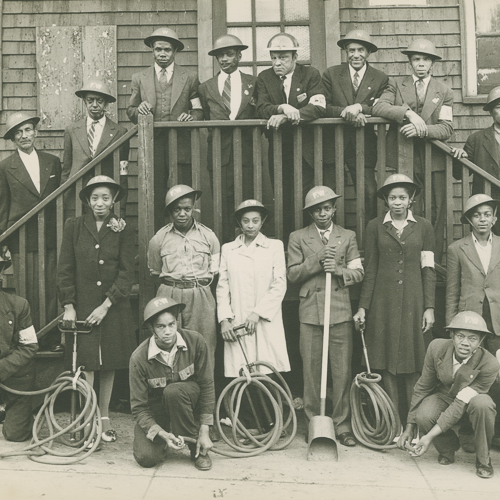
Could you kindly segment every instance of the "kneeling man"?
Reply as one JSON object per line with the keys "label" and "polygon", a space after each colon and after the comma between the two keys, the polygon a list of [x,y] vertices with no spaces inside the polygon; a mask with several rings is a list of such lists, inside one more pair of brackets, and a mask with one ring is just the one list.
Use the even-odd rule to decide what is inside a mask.
{"label": "kneeling man", "polygon": [[213,446],[209,436],[209,426],[213,424],[213,418],[215,399],[213,372],[209,358],[206,342],[200,334],[193,331],[177,328],[177,316],[185,306],[171,298],[157,297],[147,304],[144,313],[144,325],[151,331],[152,336],[141,344],[132,355],[130,363],[130,399],[132,413],[136,421],[133,450],[135,460],[143,467],[153,467],[162,461],[164,450],[170,449],[179,450],[184,446],[183,436],[195,439],[197,444],[188,444],[195,467],[200,470],[209,470],[212,465],[208,452]]}
{"label": "kneeling man", "polygon": [[498,375],[500,366],[496,358],[480,345],[489,332],[483,318],[477,313],[470,311],[463,311],[456,315],[447,328],[450,332],[451,339],[435,339],[429,346],[425,359],[422,374],[415,387],[408,416],[408,425],[397,443],[400,449],[412,449],[409,445],[416,436],[418,428],[421,437],[413,451],[415,456],[422,456],[433,442],[439,454],[438,461],[441,465],[449,465],[455,461],[455,453],[460,447],[459,439],[453,428],[467,413],[474,431],[474,441],[476,452],[476,474],[482,478],[491,478],[494,473],[490,457],[490,448],[494,430],[496,407],[492,399],[487,393]]}

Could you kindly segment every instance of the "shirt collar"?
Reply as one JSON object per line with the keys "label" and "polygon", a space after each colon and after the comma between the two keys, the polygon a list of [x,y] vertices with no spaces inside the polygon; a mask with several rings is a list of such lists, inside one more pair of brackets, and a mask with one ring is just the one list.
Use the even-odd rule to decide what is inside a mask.
{"label": "shirt collar", "polygon": [[[473,232],[471,232],[471,233],[473,240],[474,244],[482,246],[479,242],[477,238],[475,236]],[[492,245],[492,233],[491,230],[487,241],[487,245]]]}
{"label": "shirt collar", "polygon": [[473,354],[466,358],[461,362],[456,358],[455,353],[453,353],[453,364],[454,366],[458,364],[458,365],[462,365],[466,364],[473,355]]}
{"label": "shirt collar", "polygon": [[[177,232],[180,234],[181,234],[180,232],[176,230],[174,225],[175,224],[171,223],[167,226],[166,232],[170,232],[175,230]],[[196,220],[196,219],[193,218],[193,225],[188,231],[188,233],[192,230],[198,229],[198,224]]]}
{"label": "shirt collar", "polygon": [[[417,222],[413,215],[411,210],[408,210],[406,221]],[[392,222],[392,219],[390,211],[388,211],[385,216],[383,221],[383,225],[384,224],[388,222]]]}
{"label": "shirt collar", "polygon": [[[267,237],[263,234],[260,231],[259,233],[252,243],[256,245],[254,246],[259,246],[266,247],[267,245],[266,246]],[[237,236],[235,240],[236,248],[238,248],[244,245],[244,236],[245,235],[241,234]]]}
{"label": "shirt collar", "polygon": [[[427,77],[422,79],[422,82],[427,86],[431,78],[431,75],[430,75]],[[412,74],[412,77],[413,79],[415,85],[417,81],[420,80],[416,75]]]}
{"label": "shirt collar", "polygon": [[[164,350],[160,349],[156,343],[153,334],[150,339],[148,350],[148,360],[151,360],[155,358],[159,355],[165,352]],[[173,348],[184,350],[187,350],[187,346],[183,338],[177,330],[176,337],[176,343]]]}
{"label": "shirt collar", "polygon": [[325,229],[320,229],[315,223],[315,226],[317,230],[321,237],[322,232],[323,234],[327,233],[331,233],[332,229],[333,231],[333,225],[334,227],[333,221],[332,221],[329,227]]}
{"label": "shirt collar", "polygon": [[[104,114],[102,118],[96,121],[100,124],[100,125],[104,127],[106,119],[106,115]],[[91,125],[94,121],[91,117],[87,116],[87,127],[90,127]]]}
{"label": "shirt collar", "polygon": [[354,75],[357,71],[359,77],[359,81],[361,81],[363,78],[367,68],[367,63],[365,63],[363,67],[359,70],[354,69],[350,64],[348,64],[351,78],[352,81],[354,77]]}
{"label": "shirt collar", "polygon": [[[166,70],[167,75],[171,75],[173,73],[174,69],[174,63],[173,61],[170,65],[165,68]],[[154,63],[155,71],[158,79],[160,74],[160,73],[163,68],[156,63]]]}
{"label": "shirt collar", "polygon": [[292,80],[293,76],[295,69],[289,73],[285,75],[282,76],[285,76],[285,80],[282,81],[290,81],[291,83],[291,78]]}
{"label": "shirt collar", "polygon": [[37,158],[37,155],[36,150],[34,147],[32,151],[30,154],[28,154],[24,152],[19,149],[18,150],[19,156],[20,154],[21,159],[25,158],[26,159],[30,159]]}

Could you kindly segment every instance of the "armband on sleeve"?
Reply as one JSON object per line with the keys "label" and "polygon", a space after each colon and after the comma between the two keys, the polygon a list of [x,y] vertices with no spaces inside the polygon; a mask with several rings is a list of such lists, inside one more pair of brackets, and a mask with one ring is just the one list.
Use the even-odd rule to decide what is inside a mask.
{"label": "armband on sleeve", "polygon": [[190,100],[191,106],[193,110],[198,109],[202,109],[202,107],[201,102],[199,98],[195,98]]}
{"label": "armband on sleeve", "polygon": [[314,105],[319,106],[326,109],[326,100],[323,94],[316,94],[309,99],[309,104],[313,104]]}
{"label": "armband on sleeve", "polygon": [[421,251],[421,268],[428,267],[434,268],[434,252],[430,251]]}
{"label": "armband on sleeve", "polygon": [[27,328],[19,331],[19,343],[23,345],[32,344],[38,343],[38,342],[34,326],[31,326]]}
{"label": "armband on sleeve", "polygon": [[469,404],[470,400],[478,394],[475,390],[470,387],[465,387],[465,388],[458,392],[456,398],[465,403],[465,404]]}
{"label": "armband on sleeve", "polygon": [[439,120],[452,121],[453,121],[453,117],[452,108],[451,106],[443,105],[441,108],[439,115]]}

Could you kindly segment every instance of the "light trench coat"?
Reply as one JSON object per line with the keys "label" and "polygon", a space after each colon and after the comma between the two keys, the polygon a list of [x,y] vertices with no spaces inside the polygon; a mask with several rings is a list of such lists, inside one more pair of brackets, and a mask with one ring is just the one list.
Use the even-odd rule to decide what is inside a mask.
{"label": "light trench coat", "polygon": [[[269,239],[260,232],[251,245],[245,247],[243,235],[238,236],[234,241],[223,245],[222,250],[219,281],[216,289],[218,318],[219,322],[225,319],[233,319],[233,327],[243,324],[251,313],[255,312],[260,316],[255,335],[242,337],[242,341],[250,362],[257,361],[265,361],[270,363],[280,372],[290,371],[290,367],[286,345],[281,308],[286,289],[286,267],[283,243],[279,240]],[[224,354],[225,377],[237,377],[241,368],[246,362],[238,342],[225,342]],[[259,367],[261,373],[271,373],[266,367]]]}

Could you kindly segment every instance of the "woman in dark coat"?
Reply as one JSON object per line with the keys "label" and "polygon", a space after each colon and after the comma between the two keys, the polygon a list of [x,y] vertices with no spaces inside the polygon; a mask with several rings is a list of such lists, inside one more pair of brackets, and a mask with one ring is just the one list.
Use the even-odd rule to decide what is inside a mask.
{"label": "woman in dark coat", "polygon": [[[137,344],[133,330],[129,298],[134,276],[134,235],[123,219],[118,219],[112,211],[113,203],[123,197],[124,189],[112,179],[106,176],[98,176],[91,179],[79,195],[83,202],[87,202],[91,209],[83,216],[68,220],[65,225],[57,273],[57,284],[59,300],[64,308],[63,321],[70,327],[77,320],[83,320],[93,328],[91,334],[79,334],[78,339],[77,367],[84,365],[87,382],[93,385],[94,371],[100,371],[99,406],[102,418],[104,441],[116,441],[116,433],[109,424],[109,404],[113,386],[115,370],[128,368],[130,357]],[[66,362],[70,367],[72,354],[71,346],[73,341],[71,334],[66,340]]]}
{"label": "woman in dark coat", "polygon": [[[399,385],[403,385],[409,406],[414,386],[421,373],[425,354],[424,333],[430,330],[434,323],[434,309],[436,277],[434,266],[434,232],[431,223],[423,218],[413,215],[410,209],[414,197],[418,192],[418,187],[406,175],[396,174],[388,177],[383,186],[378,192],[378,196],[386,201],[389,210],[387,214],[369,222],[366,233],[365,260],[365,273],[358,313],[353,317],[355,321],[362,324],[366,320],[367,348],[371,367],[382,372],[384,387],[397,408],[399,408]],[[406,420],[400,408],[401,417]]]}

